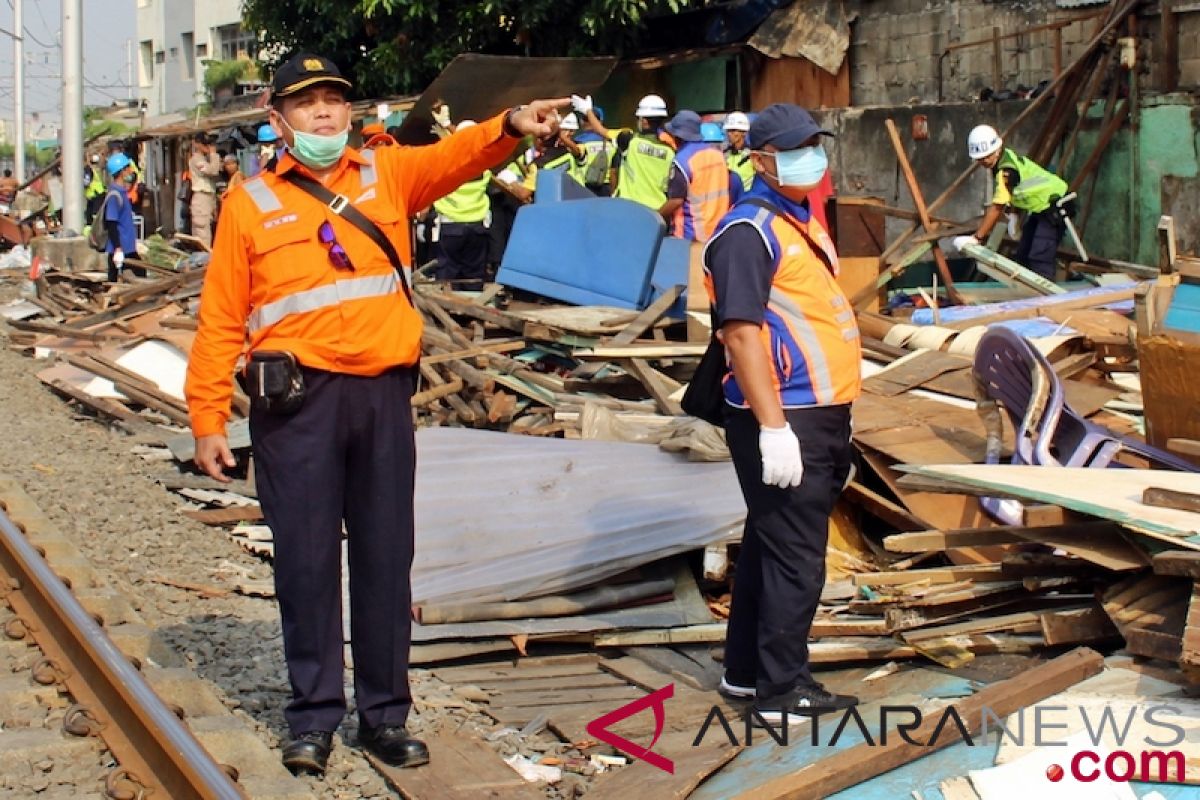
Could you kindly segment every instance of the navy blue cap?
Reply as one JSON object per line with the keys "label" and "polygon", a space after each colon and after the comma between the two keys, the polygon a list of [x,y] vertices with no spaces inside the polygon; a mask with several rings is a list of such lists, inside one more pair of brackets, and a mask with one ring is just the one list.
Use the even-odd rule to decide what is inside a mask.
{"label": "navy blue cap", "polygon": [[278,68],[273,78],[271,93],[273,97],[283,97],[293,94],[311,86],[322,84],[334,85],[344,90],[352,89],[352,83],[343,76],[335,63],[326,57],[310,53],[301,53],[294,56]]}
{"label": "navy blue cap", "polygon": [[672,135],[686,142],[698,142],[702,140],[701,129],[701,118],[696,112],[689,110],[680,110],[673,119],[664,125],[664,129]]}
{"label": "navy blue cap", "polygon": [[750,146],[759,151],[771,144],[780,150],[796,149],[817,134],[833,136],[831,132],[821,128],[807,110],[795,104],[777,103],[769,106],[759,113],[751,125],[748,135]]}

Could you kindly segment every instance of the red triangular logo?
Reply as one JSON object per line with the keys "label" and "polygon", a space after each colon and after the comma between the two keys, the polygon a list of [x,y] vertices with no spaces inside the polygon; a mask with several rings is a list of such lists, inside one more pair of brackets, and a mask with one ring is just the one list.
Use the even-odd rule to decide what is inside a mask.
{"label": "red triangular logo", "polygon": [[[665,724],[665,701],[673,696],[674,686],[673,683],[589,722],[586,727],[587,733],[596,739],[611,745],[622,752],[634,758],[640,759],[670,774],[675,774],[673,761],[651,751],[660,736]],[[639,745],[623,737],[609,731],[608,727],[634,715],[648,707],[652,707],[655,719],[655,730],[653,738],[648,748]]]}

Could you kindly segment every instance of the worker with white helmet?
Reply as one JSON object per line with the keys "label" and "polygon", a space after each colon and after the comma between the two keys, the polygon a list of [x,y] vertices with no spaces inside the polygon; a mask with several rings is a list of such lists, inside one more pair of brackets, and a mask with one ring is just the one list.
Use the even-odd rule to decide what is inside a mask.
{"label": "worker with white helmet", "polygon": [[[491,207],[488,189],[492,176],[490,169],[466,181],[456,189],[433,203],[437,222],[437,237],[434,249],[437,258],[436,277],[439,281],[468,281],[481,284],[485,277],[489,245],[489,230],[491,223]],[[459,133],[477,125],[474,120],[463,119],[454,128],[454,132]]]}
{"label": "worker with white helmet", "polygon": [[755,170],[751,160],[749,151],[746,147],[746,137],[750,127],[749,117],[744,113],[737,110],[726,115],[723,125],[723,129],[728,141],[728,147],[725,154],[727,165],[730,171],[738,175],[741,179],[745,190],[749,190],[755,175]]}
{"label": "worker with white helmet", "polygon": [[1005,146],[1000,134],[991,125],[978,125],[968,134],[968,153],[971,159],[992,172],[994,188],[991,203],[974,235],[956,237],[953,244],[960,250],[967,245],[984,243],[997,223],[1009,209],[1026,213],[1015,260],[1045,278],[1054,280],[1056,252],[1064,231],[1064,222],[1071,209],[1068,185],[1064,180],[1027,157],[1021,156]]}
{"label": "worker with white helmet", "polygon": [[[584,117],[581,129],[571,137],[583,150],[585,155],[581,181],[589,190],[599,196],[611,196],[610,175],[610,159],[614,145],[608,138],[593,130]],[[596,118],[603,124],[604,118],[603,109],[595,105],[592,110]],[[578,118],[583,116],[573,112],[572,116]]]}
{"label": "worker with white helmet", "polygon": [[640,100],[635,113],[638,122],[636,131],[611,132],[595,114],[591,96],[572,95],[573,105],[577,113],[586,118],[591,128],[602,136],[615,142],[615,152],[612,162],[616,174],[613,195],[638,202],[662,214],[667,201],[668,174],[676,152],[662,128],[668,117],[667,103],[660,95],[650,94]]}

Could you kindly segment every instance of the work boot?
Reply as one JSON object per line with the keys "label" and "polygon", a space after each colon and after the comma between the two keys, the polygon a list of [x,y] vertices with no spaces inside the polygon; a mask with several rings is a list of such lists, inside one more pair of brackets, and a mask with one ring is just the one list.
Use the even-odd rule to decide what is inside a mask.
{"label": "work boot", "polygon": [[373,728],[360,724],[358,737],[361,747],[387,764],[398,767],[415,767],[429,763],[429,753],[425,743],[410,736],[404,726],[386,724]]}
{"label": "work boot", "polygon": [[304,773],[323,775],[332,749],[332,732],[324,731],[308,731],[298,735],[282,749],[282,762],[295,776]]}
{"label": "work boot", "polygon": [[770,698],[757,699],[753,707],[763,722],[775,726],[782,724],[786,718],[788,726],[801,724],[815,715],[844,709],[858,704],[858,698],[848,695],[835,694],[828,691],[820,684],[816,682],[795,687],[785,694]]}

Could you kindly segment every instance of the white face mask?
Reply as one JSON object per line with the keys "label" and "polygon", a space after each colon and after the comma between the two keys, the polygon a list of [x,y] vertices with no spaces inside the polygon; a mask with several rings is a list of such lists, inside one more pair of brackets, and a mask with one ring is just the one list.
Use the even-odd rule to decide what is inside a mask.
{"label": "white face mask", "polygon": [[296,131],[281,115],[280,120],[293,133],[294,143],[291,152],[296,159],[312,169],[324,169],[336,164],[346,149],[350,127],[340,133],[331,135],[320,135]]}

